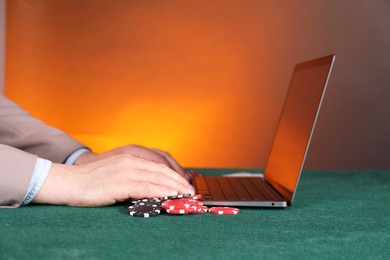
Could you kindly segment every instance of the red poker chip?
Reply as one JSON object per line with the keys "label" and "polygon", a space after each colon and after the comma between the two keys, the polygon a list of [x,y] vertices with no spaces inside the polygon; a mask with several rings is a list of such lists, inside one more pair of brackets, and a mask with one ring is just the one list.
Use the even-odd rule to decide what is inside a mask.
{"label": "red poker chip", "polygon": [[203,206],[203,203],[201,201],[195,200],[189,200],[185,203],[193,204],[191,205]]}
{"label": "red poker chip", "polygon": [[204,197],[200,194],[196,194],[196,195],[191,196],[186,199],[190,199],[197,200],[202,200],[203,198]]}
{"label": "red poker chip", "polygon": [[166,211],[167,213],[172,214],[200,214],[204,213],[208,211],[208,208],[204,206],[200,199],[202,199],[202,195],[192,195],[194,196],[190,196],[183,198],[176,198],[168,199],[162,202],[161,205]]}
{"label": "red poker chip", "polygon": [[196,206],[192,206],[192,207],[194,210],[194,212],[188,214],[202,214],[208,212],[208,207],[202,205],[198,205]]}
{"label": "red poker chip", "polygon": [[166,201],[161,204],[163,208],[168,209],[172,206],[176,206],[187,205],[188,208],[191,204],[191,203],[183,201],[178,202],[172,201]]}
{"label": "red poker chip", "polygon": [[191,214],[196,210],[193,208],[184,208],[180,209],[167,209],[166,211],[167,213],[177,215]]}
{"label": "red poker chip", "polygon": [[173,205],[166,209],[167,210],[183,210],[181,209],[185,210],[189,209],[198,210],[198,206],[196,205],[184,204],[182,205]]}
{"label": "red poker chip", "polygon": [[225,207],[213,207],[209,209],[209,212],[212,214],[229,215],[237,214],[241,211],[237,208]]}
{"label": "red poker chip", "polygon": [[193,205],[203,205],[202,203],[196,200],[185,198],[181,199],[169,200],[162,202],[161,206],[165,209],[172,209],[172,207],[179,206],[184,206],[188,208],[189,207]]}
{"label": "red poker chip", "polygon": [[198,209],[196,213],[198,214],[202,214],[208,212],[208,210],[209,210],[207,206],[202,206],[198,207]]}

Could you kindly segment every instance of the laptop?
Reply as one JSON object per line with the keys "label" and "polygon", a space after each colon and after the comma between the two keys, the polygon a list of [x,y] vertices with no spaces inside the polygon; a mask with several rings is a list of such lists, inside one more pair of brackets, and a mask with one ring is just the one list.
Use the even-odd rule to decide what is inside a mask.
{"label": "laptop", "polygon": [[290,84],[274,137],[272,146],[266,164],[263,177],[236,177],[214,176],[195,176],[192,182],[197,194],[203,195],[205,205],[212,206],[239,206],[262,207],[286,207],[292,204],[312,136],[326,88],[335,59],[335,55],[331,55],[298,64],[294,68]]}

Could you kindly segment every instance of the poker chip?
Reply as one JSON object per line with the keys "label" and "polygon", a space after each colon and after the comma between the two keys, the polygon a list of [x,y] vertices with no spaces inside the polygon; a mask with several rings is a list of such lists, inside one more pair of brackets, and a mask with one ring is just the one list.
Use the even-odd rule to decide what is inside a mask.
{"label": "poker chip", "polygon": [[128,207],[128,211],[131,216],[145,217],[146,218],[160,214],[161,208],[161,204],[153,199],[144,199],[137,202],[133,205]]}
{"label": "poker chip", "polygon": [[193,194],[177,194],[179,195],[174,195],[161,198],[162,201],[167,200],[179,199],[189,197]]}
{"label": "poker chip", "polygon": [[199,201],[188,198],[182,198],[184,199],[167,200],[162,202],[162,208],[167,209],[175,209],[173,208],[182,206],[186,208],[188,208],[194,205],[202,205],[203,207],[203,203],[199,202]]}
{"label": "poker chip", "polygon": [[198,195],[194,195],[187,197],[194,200],[202,200],[203,198],[204,197],[200,194],[196,194]]}
{"label": "poker chip", "polygon": [[166,210],[167,213],[177,215],[191,214],[197,210],[195,209],[190,207],[190,208],[173,209],[170,209]]}
{"label": "poker chip", "polygon": [[211,214],[228,215],[238,214],[241,211],[237,208],[225,207],[213,207],[209,209],[209,211]]}
{"label": "poker chip", "polygon": [[192,213],[193,211],[197,212],[198,208],[199,207],[195,205],[187,207],[188,206],[181,205],[183,206],[172,206],[164,210],[168,211],[172,211],[174,210],[176,211],[183,210],[187,212],[187,211]]}
{"label": "poker chip", "polygon": [[202,214],[208,212],[208,210],[209,210],[207,206],[200,206],[197,211],[196,213],[198,214]]}
{"label": "poker chip", "polygon": [[205,207],[202,202],[198,200],[201,196],[192,196],[197,199],[194,199],[191,197],[184,198],[180,199],[176,199],[163,201],[161,205],[165,209],[167,213],[172,214],[199,214],[207,212],[206,208]]}
{"label": "poker chip", "polygon": [[145,199],[132,200],[131,203],[136,204],[134,203],[145,202],[152,201],[157,203],[161,203],[162,200],[159,198],[149,198],[151,199],[143,198]]}

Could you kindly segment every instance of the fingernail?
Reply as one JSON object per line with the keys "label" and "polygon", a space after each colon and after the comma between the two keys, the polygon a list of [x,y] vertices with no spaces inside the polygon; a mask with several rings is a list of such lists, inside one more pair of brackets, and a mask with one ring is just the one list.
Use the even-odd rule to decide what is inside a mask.
{"label": "fingernail", "polygon": [[194,195],[195,195],[195,191],[193,187],[191,185],[191,187],[187,189],[188,193]]}

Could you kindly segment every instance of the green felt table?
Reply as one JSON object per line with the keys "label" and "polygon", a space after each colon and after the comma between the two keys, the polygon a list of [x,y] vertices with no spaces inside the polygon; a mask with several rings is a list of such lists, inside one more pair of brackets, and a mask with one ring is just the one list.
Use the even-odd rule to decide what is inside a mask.
{"label": "green felt table", "polygon": [[[107,259],[111,258],[128,259],[216,259],[300,259],[304,258],[337,259],[390,259],[390,171],[309,171],[303,173],[293,205],[285,209],[243,208],[239,215],[215,215],[209,214],[177,216],[165,214],[149,218],[129,217],[126,204],[100,208],[75,208],[59,206],[33,205],[14,209],[0,209],[0,259]],[[206,175],[228,173],[236,170],[220,169],[197,169]]]}

